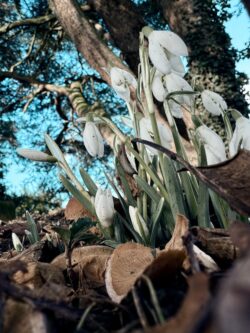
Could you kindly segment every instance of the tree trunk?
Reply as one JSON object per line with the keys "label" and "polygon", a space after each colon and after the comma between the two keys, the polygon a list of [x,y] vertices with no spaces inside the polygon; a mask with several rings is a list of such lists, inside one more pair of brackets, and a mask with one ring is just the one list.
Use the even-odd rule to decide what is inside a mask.
{"label": "tree trunk", "polygon": [[139,56],[139,33],[145,24],[143,18],[137,10],[136,6],[130,1],[126,0],[88,0],[88,2],[96,12],[98,12],[105,22],[107,26],[111,36],[116,46],[121,50],[125,60],[128,64],[132,71],[136,74],[138,70]]}
{"label": "tree trunk", "polygon": [[98,37],[94,29],[83,13],[75,0],[51,0],[51,7],[61,24],[64,30],[89,64],[93,68],[98,71],[104,80],[110,85],[110,78],[106,70],[113,66],[116,66],[128,70],[128,69],[121,61]]}
{"label": "tree trunk", "polygon": [[236,108],[245,115],[247,112],[247,104],[242,91],[242,81],[236,75],[235,60],[236,62],[236,53],[232,48],[229,35],[225,31],[222,20],[218,16],[216,7],[213,0],[158,0],[161,6],[164,16],[172,30],[182,37],[188,46],[189,50],[189,62],[191,78],[195,79],[195,83],[202,88],[210,89],[222,94],[231,108]]}

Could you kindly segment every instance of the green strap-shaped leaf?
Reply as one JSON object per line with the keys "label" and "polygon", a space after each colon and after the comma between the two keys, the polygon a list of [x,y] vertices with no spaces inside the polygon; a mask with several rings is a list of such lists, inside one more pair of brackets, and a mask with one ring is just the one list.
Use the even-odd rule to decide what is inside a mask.
{"label": "green strap-shaped leaf", "polygon": [[95,216],[95,210],[93,205],[91,201],[89,200],[75,187],[64,175],[60,174],[59,177],[60,180],[68,191],[86,208],[89,212],[90,213]]}
{"label": "green strap-shaped leaf", "polygon": [[171,161],[168,157],[164,156],[163,159],[164,171],[163,169],[164,177],[168,190],[171,195],[169,195],[169,202],[174,218],[178,214],[182,214],[186,216],[188,215],[186,210],[185,207],[185,203],[183,195],[183,191],[181,187],[179,179],[174,165],[172,159]]}
{"label": "green strap-shaped leaf", "polygon": [[118,174],[119,174],[120,179],[123,186],[124,193],[127,199],[129,205],[135,206],[135,204],[136,204],[134,199],[132,193],[125,175],[124,169],[123,169],[118,160],[117,161],[116,166]]}
{"label": "green strap-shaped leaf", "polygon": [[67,163],[64,156],[59,147],[53,139],[47,134],[45,134],[45,141],[52,155],[60,162],[65,165],[67,164]]}
{"label": "green strap-shaped leaf", "polygon": [[80,174],[83,180],[83,181],[87,188],[90,194],[90,195],[95,196],[98,188],[92,179],[86,171],[82,168],[80,168]]}

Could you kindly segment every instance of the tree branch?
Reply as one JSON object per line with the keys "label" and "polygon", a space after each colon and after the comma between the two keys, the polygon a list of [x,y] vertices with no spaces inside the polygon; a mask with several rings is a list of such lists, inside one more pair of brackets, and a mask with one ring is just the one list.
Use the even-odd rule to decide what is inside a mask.
{"label": "tree branch", "polygon": [[55,19],[55,16],[52,14],[48,14],[48,15],[36,17],[37,18],[32,18],[16,21],[5,24],[4,25],[0,27],[0,35],[5,33],[14,28],[22,26],[39,25],[46,23],[52,20],[53,19]]}
{"label": "tree branch", "polygon": [[51,0],[53,9],[64,30],[72,40],[76,47],[90,65],[93,68],[98,71],[103,79],[110,84],[110,79],[109,75],[105,70],[112,66],[116,66],[128,70],[128,69],[121,61],[98,37],[94,29],[82,12],[78,4],[73,0]]}

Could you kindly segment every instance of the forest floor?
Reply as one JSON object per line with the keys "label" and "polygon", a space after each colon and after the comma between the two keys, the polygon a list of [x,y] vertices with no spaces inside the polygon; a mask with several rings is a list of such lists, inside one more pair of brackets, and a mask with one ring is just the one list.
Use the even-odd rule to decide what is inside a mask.
{"label": "forest floor", "polygon": [[[25,240],[23,252],[16,252],[13,248],[11,236],[14,231],[21,240],[25,239],[27,224],[26,220],[21,219],[0,223],[0,332],[8,333],[99,332],[105,332],[200,333],[242,333],[249,332],[250,324],[249,310],[250,304],[250,226],[241,222],[233,223],[229,229],[208,229],[196,227],[189,228],[184,216],[179,218],[172,238],[164,249],[154,251],[141,245],[130,243],[124,244],[114,249],[104,244],[99,236],[90,242],[80,242],[71,253],[63,253],[63,244],[53,228],[59,225],[68,229],[70,222],[65,219],[63,210],[58,210],[45,215],[34,214],[33,218],[40,227],[39,231],[41,240],[32,245]],[[89,234],[98,235],[98,229],[92,228]]]}

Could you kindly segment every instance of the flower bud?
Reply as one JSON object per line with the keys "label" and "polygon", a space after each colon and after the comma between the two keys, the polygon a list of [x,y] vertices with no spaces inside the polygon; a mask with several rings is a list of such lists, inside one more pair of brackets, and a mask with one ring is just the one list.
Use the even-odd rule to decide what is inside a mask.
{"label": "flower bud", "polygon": [[83,132],[83,141],[86,149],[90,155],[94,157],[98,156],[99,157],[103,157],[104,153],[104,144],[103,139],[97,127],[94,123],[94,122],[89,121],[88,123],[87,121]]}
{"label": "flower bud", "polygon": [[114,202],[113,197],[110,190],[109,189],[105,190],[98,188],[95,198],[95,206],[96,214],[102,226],[106,228],[107,227],[111,226],[113,219],[115,211],[114,208]]}
{"label": "flower bud", "polygon": [[129,213],[134,230],[144,239],[149,236],[149,231],[145,222],[142,216],[139,214],[138,209],[137,207],[129,206]]}
{"label": "flower bud", "polygon": [[49,162],[54,163],[52,162],[57,162],[57,159],[53,156],[40,151],[37,151],[32,149],[28,149],[18,148],[16,151],[18,155],[31,160],[41,162]]}
{"label": "flower bud", "polygon": [[23,246],[19,238],[16,234],[17,233],[12,233],[12,242],[14,247],[16,251],[21,252],[23,250]]}

